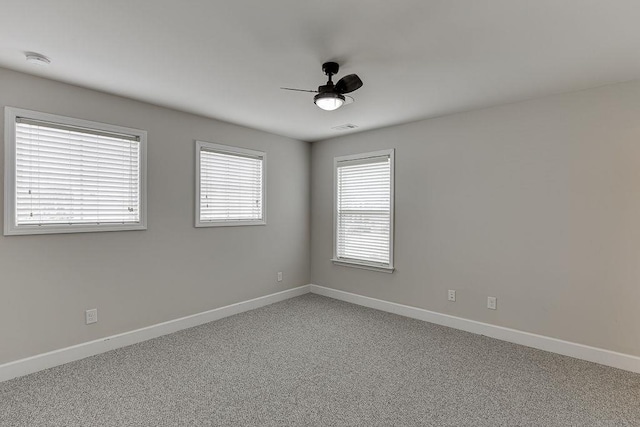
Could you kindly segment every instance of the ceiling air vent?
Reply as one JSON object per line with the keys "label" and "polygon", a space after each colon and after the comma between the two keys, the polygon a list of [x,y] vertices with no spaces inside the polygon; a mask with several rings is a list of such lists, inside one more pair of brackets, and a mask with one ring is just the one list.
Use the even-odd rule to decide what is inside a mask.
{"label": "ceiling air vent", "polygon": [[353,124],[343,124],[345,125],[335,126],[337,127],[332,127],[333,130],[342,131],[354,129],[359,127]]}

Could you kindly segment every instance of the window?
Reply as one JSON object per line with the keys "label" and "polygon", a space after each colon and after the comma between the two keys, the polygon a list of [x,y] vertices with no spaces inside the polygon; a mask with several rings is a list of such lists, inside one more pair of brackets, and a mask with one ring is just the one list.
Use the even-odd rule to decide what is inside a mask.
{"label": "window", "polygon": [[266,225],[265,206],[265,197],[266,153],[252,150],[227,146],[200,141],[196,141],[196,227],[221,226]]}
{"label": "window", "polygon": [[138,130],[14,108],[5,107],[5,209],[4,234],[9,235],[131,230],[146,229],[146,132]]}
{"label": "window", "polygon": [[334,243],[334,263],[387,272],[393,272],[394,172],[394,149],[335,158],[334,162],[335,176]]}

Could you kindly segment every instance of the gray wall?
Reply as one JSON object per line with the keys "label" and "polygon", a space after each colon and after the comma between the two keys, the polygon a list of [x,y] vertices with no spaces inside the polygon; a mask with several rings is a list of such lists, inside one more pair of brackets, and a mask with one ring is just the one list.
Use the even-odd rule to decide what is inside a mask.
{"label": "gray wall", "polygon": [[[480,321],[640,356],[640,81],[437,118],[314,143],[312,147],[312,283]],[[333,265],[330,261],[332,254],[333,157],[396,147],[396,271],[392,275]],[[487,310],[486,299],[489,295],[498,297],[498,311]],[[447,289],[457,289],[457,303],[447,302]]]}
{"label": "gray wall", "polygon": [[[270,134],[6,70],[0,68],[0,106],[12,106],[148,130],[148,230],[141,231],[0,237],[0,364],[21,358],[219,307],[309,283],[309,144]],[[267,226],[194,228],[194,139],[266,151],[268,157]],[[88,326],[84,325],[84,310],[95,307],[99,310],[99,323]],[[276,282],[276,271],[284,271],[284,282]]]}
{"label": "gray wall", "polygon": [[[148,130],[148,231],[0,237],[0,364],[6,362],[253,298],[308,283],[311,258],[311,281],[318,284],[409,305],[640,356],[640,140],[640,81],[423,121],[320,142],[311,145],[262,132],[6,70],[0,69],[0,106],[8,105]],[[332,254],[332,157],[387,148],[396,148],[396,273],[388,274],[335,266],[329,262]],[[268,155],[268,226],[194,229],[194,138],[266,151]],[[84,326],[84,309],[98,307],[99,323]],[[486,310],[487,295],[498,296],[498,311]],[[446,289],[457,289],[458,302],[446,302]],[[284,282],[275,282],[276,271],[284,271]]]}

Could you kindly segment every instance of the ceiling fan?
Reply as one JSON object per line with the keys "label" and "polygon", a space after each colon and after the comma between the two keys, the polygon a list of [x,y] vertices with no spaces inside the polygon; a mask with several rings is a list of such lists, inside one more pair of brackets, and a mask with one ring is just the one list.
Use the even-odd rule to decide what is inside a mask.
{"label": "ceiling fan", "polygon": [[320,108],[324,110],[331,111],[340,108],[343,104],[353,102],[353,98],[344,95],[359,89],[363,84],[362,80],[355,74],[351,74],[344,77],[334,84],[331,77],[337,73],[339,69],[339,64],[332,62],[327,62],[322,65],[322,70],[328,77],[328,82],[324,85],[319,86],[317,90],[309,90],[290,88],[280,88],[286,90],[317,93],[314,97],[314,103]]}

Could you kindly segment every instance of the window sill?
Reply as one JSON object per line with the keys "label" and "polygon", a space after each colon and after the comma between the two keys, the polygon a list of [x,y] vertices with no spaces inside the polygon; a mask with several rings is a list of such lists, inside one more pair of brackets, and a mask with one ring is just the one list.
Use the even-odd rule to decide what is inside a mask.
{"label": "window sill", "polygon": [[86,225],[73,225],[69,226],[61,225],[43,225],[9,226],[5,227],[4,236],[23,235],[61,234],[76,233],[91,233],[100,232],[127,231],[146,230],[147,228],[145,221],[140,223],[120,224]]}
{"label": "window sill", "polygon": [[226,222],[222,221],[217,222],[215,221],[208,222],[204,221],[198,221],[195,225],[196,228],[211,227],[218,227],[241,226],[247,226],[266,225],[266,220],[258,220],[256,221],[230,221]]}
{"label": "window sill", "polygon": [[391,267],[384,267],[382,266],[355,262],[336,259],[331,259],[332,263],[340,266],[349,267],[363,269],[373,271],[381,272],[390,274],[394,272],[395,268]]}

